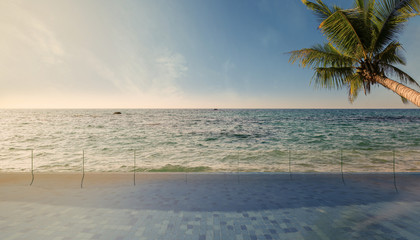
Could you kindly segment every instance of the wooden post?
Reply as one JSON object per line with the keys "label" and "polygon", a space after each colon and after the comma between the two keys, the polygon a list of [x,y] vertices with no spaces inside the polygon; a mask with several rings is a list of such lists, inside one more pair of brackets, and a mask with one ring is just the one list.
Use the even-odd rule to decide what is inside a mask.
{"label": "wooden post", "polygon": [[344,180],[343,169],[343,151],[341,148],[341,152],[340,150],[341,154],[340,153],[341,164],[341,175],[343,184],[346,185]]}
{"label": "wooden post", "polygon": [[288,153],[289,165],[289,172],[290,180],[292,180],[291,167],[291,153],[290,149],[288,149]]}
{"label": "wooden post", "polygon": [[395,165],[395,148],[393,151],[393,170],[394,186],[397,193],[398,193],[398,190],[396,182],[396,178]]}
{"label": "wooden post", "polygon": [[240,181],[239,176],[239,155],[238,153],[237,166],[237,182],[239,185],[239,179]]}
{"label": "wooden post", "polygon": [[30,185],[31,186],[32,185],[34,180],[33,165],[33,159],[34,157],[33,152],[33,148],[31,151],[31,171],[32,179]]}
{"label": "wooden post", "polygon": [[85,174],[84,171],[84,150],[82,150],[82,175],[81,184],[81,188],[83,188],[83,183]]}
{"label": "wooden post", "polygon": [[133,175],[134,187],[136,184],[136,150],[134,150],[134,156],[133,171]]}

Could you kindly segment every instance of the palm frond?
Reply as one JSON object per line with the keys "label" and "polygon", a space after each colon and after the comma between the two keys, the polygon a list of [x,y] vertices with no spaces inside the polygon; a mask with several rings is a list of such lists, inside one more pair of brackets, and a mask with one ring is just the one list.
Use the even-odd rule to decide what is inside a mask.
{"label": "palm frond", "polygon": [[399,12],[403,15],[408,14],[415,13],[418,15],[420,11],[420,1],[418,0],[400,0],[398,5],[397,8]]}
{"label": "palm frond", "polygon": [[373,35],[377,36],[372,40],[372,46],[371,51],[375,53],[380,52],[384,46],[386,46],[389,42],[394,40],[397,34],[399,34],[403,29],[405,24],[404,23],[408,21],[408,19],[415,16],[419,14],[419,0],[383,0],[376,5],[374,13],[375,17],[372,22],[375,27],[374,30],[377,32]]}
{"label": "palm frond", "polygon": [[369,1],[365,9],[366,13],[366,20],[370,21],[369,22],[370,25],[373,17],[374,17],[375,3],[377,1],[373,0],[370,0],[372,1]]}
{"label": "palm frond", "polygon": [[[363,45],[365,49],[370,49],[370,48],[372,41],[372,34],[375,34],[372,30],[372,19],[374,16],[374,6],[375,0],[355,0],[355,9],[358,14],[356,16],[360,23],[357,27],[357,31],[362,41]],[[368,57],[372,57],[371,56],[368,51],[367,53]],[[353,21],[353,25],[358,22]]]}
{"label": "palm frond", "polygon": [[354,62],[357,62],[357,60],[345,55],[340,52],[330,44],[326,44],[322,45],[321,44],[313,46],[312,48],[308,48],[294,51],[290,52],[291,55],[288,62],[294,63],[298,60],[302,67],[309,67],[313,68],[322,67],[347,67],[352,66]]}
{"label": "palm frond", "polygon": [[315,84],[317,87],[331,89],[340,89],[345,85],[346,81],[346,80],[349,76],[354,74],[354,68],[350,67],[335,67],[321,68],[315,68],[315,72],[313,76],[313,80],[315,80]]}
{"label": "palm frond", "polygon": [[348,100],[352,103],[356,100],[361,89],[362,91],[363,87],[363,82],[359,75],[356,73],[351,75],[350,75],[346,78],[346,82],[348,89]]}
{"label": "palm frond", "polygon": [[394,76],[398,78],[403,83],[407,83],[415,85],[420,88],[420,85],[409,75],[400,69],[394,66],[389,64],[384,63],[380,65],[385,74],[389,74]]}
{"label": "palm frond", "polygon": [[371,25],[371,21],[373,16],[375,3],[375,0],[368,1],[366,4],[366,0],[356,0],[355,2],[355,6],[358,8],[362,10],[366,26],[367,25]]}
{"label": "palm frond", "polygon": [[[321,30],[330,42],[336,46],[341,51],[345,53],[352,54],[356,57],[366,57],[366,53],[362,39],[364,28],[359,26],[363,26],[363,22],[356,16],[360,14],[358,9],[345,10],[337,11],[330,16],[321,23]],[[359,36],[358,32],[362,32]]]}
{"label": "palm frond", "polygon": [[406,63],[404,56],[401,54],[401,50],[403,50],[402,46],[399,42],[393,41],[383,50],[383,51],[377,54],[374,58],[381,62],[389,64],[398,64],[405,65]]}
{"label": "palm frond", "polygon": [[[322,21],[318,27],[330,43],[290,52],[289,62],[299,62],[302,67],[309,67],[315,71],[312,79],[317,87],[331,89],[348,88],[349,101],[353,103],[362,89],[366,95],[370,91],[372,86],[379,83],[390,74],[401,82],[413,84],[420,88],[419,84],[409,75],[393,65],[398,64],[405,65],[405,59],[403,55],[403,49],[397,38],[409,18],[420,15],[420,0],[355,0],[354,8],[344,10],[337,7],[329,7],[320,0],[301,0],[304,4],[316,14]],[[419,106],[415,97],[407,99]]]}
{"label": "palm frond", "polygon": [[362,9],[366,8],[365,7],[365,0],[355,0],[355,4],[357,8],[358,7]]}
{"label": "palm frond", "polygon": [[315,4],[315,2],[308,1],[306,0],[302,0],[302,3],[306,5],[308,9],[312,10],[318,17],[321,21],[322,21],[330,16],[334,11],[334,9],[332,10],[320,0],[317,0]]}

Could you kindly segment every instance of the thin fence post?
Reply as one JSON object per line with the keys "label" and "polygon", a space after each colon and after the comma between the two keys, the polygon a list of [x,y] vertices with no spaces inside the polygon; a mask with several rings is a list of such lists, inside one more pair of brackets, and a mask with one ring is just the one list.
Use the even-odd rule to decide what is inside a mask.
{"label": "thin fence post", "polygon": [[30,185],[31,186],[32,185],[34,180],[33,165],[33,160],[34,156],[33,153],[33,149],[31,149],[31,171],[32,179]]}
{"label": "thin fence post", "polygon": [[346,185],[344,178],[343,169],[343,151],[341,148],[340,153],[341,167],[341,175],[343,184]]}
{"label": "thin fence post", "polygon": [[237,165],[237,182],[239,185],[239,179],[240,181],[239,176],[239,156],[238,154]]}
{"label": "thin fence post", "polygon": [[133,177],[134,187],[136,184],[136,150],[134,150],[134,156],[133,171]]}
{"label": "thin fence post", "polygon": [[393,149],[393,172],[394,186],[397,193],[398,193],[398,190],[396,180],[395,164],[395,149]]}
{"label": "thin fence post", "polygon": [[188,166],[185,166],[185,183],[188,184]]}
{"label": "thin fence post", "polygon": [[83,188],[83,183],[85,174],[84,171],[84,159],[85,161],[84,156],[84,150],[82,150],[82,175],[81,184],[81,188]]}
{"label": "thin fence post", "polygon": [[290,149],[288,149],[288,153],[289,167],[289,172],[290,180],[292,180],[291,165],[291,153]]}

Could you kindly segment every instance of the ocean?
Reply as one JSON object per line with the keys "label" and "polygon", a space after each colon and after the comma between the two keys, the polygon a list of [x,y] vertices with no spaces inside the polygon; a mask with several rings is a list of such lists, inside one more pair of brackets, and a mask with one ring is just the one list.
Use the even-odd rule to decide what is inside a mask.
{"label": "ocean", "polygon": [[[420,109],[395,109],[389,110],[357,109],[272,109],[172,109],[168,110],[152,109],[106,109],[8,110],[2,109],[0,113],[1,136],[0,145],[0,172],[31,172],[31,160],[35,172],[80,172],[84,163],[85,171],[98,172],[143,172],[157,171],[194,172],[198,171],[215,172],[388,172],[395,170],[399,172],[418,172],[420,168]],[[112,114],[118,110],[123,114]]]}

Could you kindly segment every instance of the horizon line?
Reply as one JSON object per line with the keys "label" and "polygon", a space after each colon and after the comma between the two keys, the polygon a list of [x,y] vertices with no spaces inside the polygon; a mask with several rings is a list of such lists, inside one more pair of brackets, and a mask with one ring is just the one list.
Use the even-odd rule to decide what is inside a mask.
{"label": "horizon line", "polygon": [[234,108],[236,107],[218,108],[217,107],[211,108],[205,107],[201,108],[199,107],[195,108],[189,107],[181,108],[183,107],[177,108],[166,108],[162,107],[150,108],[140,108],[142,107],[137,108],[121,107],[122,108],[114,107],[85,107],[87,108],[76,107],[48,108],[50,107],[42,108],[9,108],[0,108],[0,110],[95,110],[108,109],[113,110],[117,109],[126,110],[318,110],[361,110],[405,110],[409,110],[420,109],[415,107],[411,108],[388,108],[384,107],[358,108],[338,108],[330,107],[332,108],[324,107],[312,107],[314,108],[309,107],[293,108],[294,107],[286,108],[288,107],[282,108],[264,108],[242,107]]}

